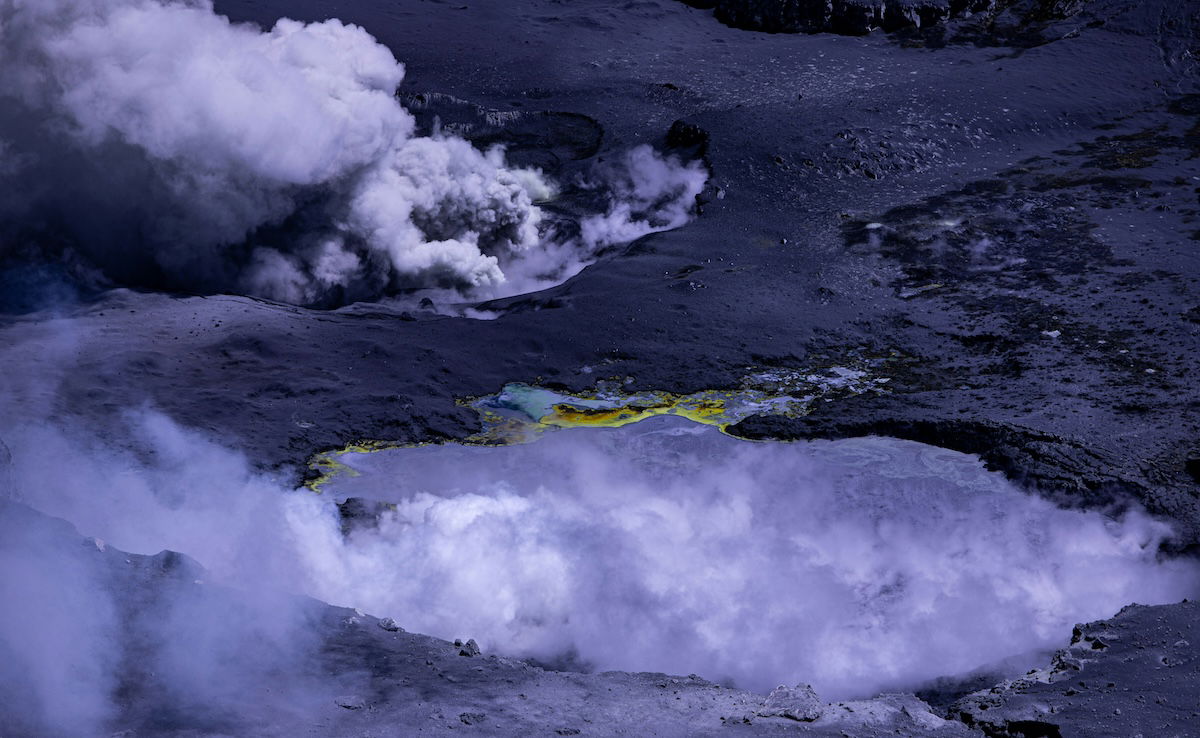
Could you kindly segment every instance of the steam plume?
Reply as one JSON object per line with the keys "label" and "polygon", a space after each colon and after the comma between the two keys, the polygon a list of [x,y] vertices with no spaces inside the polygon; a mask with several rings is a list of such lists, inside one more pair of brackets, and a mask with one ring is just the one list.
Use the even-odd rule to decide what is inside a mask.
{"label": "steam plume", "polygon": [[[973,458],[916,444],[880,439],[798,445],[747,444],[709,433],[693,434],[670,428],[558,433],[529,446],[485,449],[451,446],[397,450],[359,459],[363,477],[340,483],[340,493],[369,494],[397,505],[377,523],[343,536],[335,499],[288,487],[253,468],[238,454],[154,412],[129,414],[138,452],[116,449],[85,434],[43,424],[11,429],[13,470],[20,499],[122,549],[149,554],[167,547],[190,554],[209,569],[211,579],[258,592],[277,586],[398,620],[408,629],[446,637],[474,637],[489,650],[550,660],[569,656],[593,667],[700,674],[763,690],[781,682],[811,682],[830,699],[902,688],[1061,642],[1074,622],[1109,616],[1129,601],[1157,603],[1196,595],[1200,572],[1192,560],[1159,560],[1157,550],[1171,528],[1134,510],[1112,521],[1097,513],[1066,511],[1016,490]],[[17,618],[0,636],[32,648],[59,648],[58,630],[38,640],[24,631],[50,625]],[[52,650],[25,655],[49,691],[61,685]],[[276,601],[262,619],[294,622],[285,642],[305,642],[303,619]],[[104,582],[70,570],[84,597],[113,601]],[[231,627],[220,614],[195,612],[193,626],[216,635]],[[72,657],[105,675],[105,653],[71,652]],[[180,684],[197,682],[183,658],[171,668]],[[106,693],[90,694],[93,715],[105,715]],[[276,664],[287,647],[257,655]],[[227,663],[227,681],[248,676]]]}
{"label": "steam plume", "polygon": [[[539,171],[508,167],[499,148],[483,152],[459,138],[414,136],[414,119],[393,97],[404,67],[363,29],[334,20],[308,24],[282,19],[268,32],[215,15],[209,0],[0,0],[0,179],[11,196],[0,207],[0,251],[18,252],[32,240],[44,248],[66,240],[109,278],[122,283],[206,291],[232,291],[295,303],[334,305],[415,287],[445,287],[503,295],[504,268],[538,247],[557,261],[539,265],[539,275],[582,260],[605,240],[593,234],[583,243],[545,247],[541,211],[534,203],[555,190]],[[639,153],[644,162],[667,161]],[[679,224],[674,212],[664,222]]]}

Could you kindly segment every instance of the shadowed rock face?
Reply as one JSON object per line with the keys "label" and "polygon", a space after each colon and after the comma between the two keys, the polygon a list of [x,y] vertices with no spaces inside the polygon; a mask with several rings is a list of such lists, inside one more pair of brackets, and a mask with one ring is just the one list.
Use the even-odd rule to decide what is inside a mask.
{"label": "shadowed rock face", "polygon": [[716,15],[722,21],[732,26],[746,29],[788,33],[828,31],[852,35],[868,33],[879,28],[891,30],[907,27],[927,27],[964,14],[993,9],[996,0],[842,0],[720,0],[716,4]]}
{"label": "shadowed rock face", "polygon": [[865,34],[881,28],[890,31],[906,28],[928,28],[950,19],[1013,7],[1022,16],[1030,20],[1045,20],[1064,17],[1078,11],[1087,0],[1039,0],[1035,2],[1017,3],[994,0],[683,0],[686,4],[700,8],[715,8],[717,18],[732,27],[776,33],[829,32],[851,35]]}
{"label": "shadowed rock face", "polygon": [[1195,697],[1200,670],[1195,651],[1198,603],[1185,601],[1176,605],[1152,607],[1131,604],[1111,619],[1076,626],[1069,646],[1057,652],[1048,668],[1030,672],[1027,676],[969,695],[950,708],[954,717],[990,737],[1025,736],[1062,736],[1193,735],[1199,718]]}

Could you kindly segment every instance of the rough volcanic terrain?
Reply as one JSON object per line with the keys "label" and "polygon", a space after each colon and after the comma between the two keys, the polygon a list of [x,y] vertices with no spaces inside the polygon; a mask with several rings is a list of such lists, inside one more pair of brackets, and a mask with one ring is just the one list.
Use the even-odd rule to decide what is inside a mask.
{"label": "rough volcanic terrain", "polygon": [[[614,381],[626,390],[683,394],[736,388],[755,371],[813,373],[846,366],[886,380],[867,392],[834,394],[801,414],[748,416],[727,430],[755,441],[889,435],[974,454],[1024,487],[1064,506],[1114,511],[1133,502],[1174,523],[1179,534],[1163,555],[1194,555],[1200,540],[1200,279],[1200,16],[1192,2],[1120,0],[1042,4],[884,3],[460,0],[219,0],[217,12],[269,28],[279,17],[359,23],[408,67],[398,95],[425,130],[443,126],[480,144],[506,143],[511,157],[567,181],[639,144],[704,159],[711,173],[695,221],[600,252],[596,262],[558,287],[475,304],[365,302],[326,311],[227,294],[173,295],[130,283],[64,303],[53,290],[5,294],[0,323],[1,438],[26,417],[91,429],[116,445],[136,443],[125,411],[150,406],[297,484],[312,479],[309,460],[353,443],[414,444],[468,438],[480,431],[480,415],[466,403],[516,382],[583,395]],[[798,690],[772,699],[682,675],[559,672],[386,627],[373,617],[313,602],[307,606],[321,636],[300,701],[248,695],[214,714],[154,693],[154,678],[129,668],[113,730],[120,735],[511,735],[777,735],[1200,736],[1196,603],[1131,608],[1062,636],[1064,649],[1045,670],[964,697],[965,688],[829,705]],[[240,596],[212,586],[177,554],[146,558],[87,543],[67,525],[2,500],[0,549],[12,554],[27,531],[53,528],[52,545],[138,599],[177,587],[219,609]],[[0,697],[0,735],[25,735],[20,693]],[[586,187],[555,206],[563,219],[588,208]],[[151,627],[131,615],[123,628]]]}

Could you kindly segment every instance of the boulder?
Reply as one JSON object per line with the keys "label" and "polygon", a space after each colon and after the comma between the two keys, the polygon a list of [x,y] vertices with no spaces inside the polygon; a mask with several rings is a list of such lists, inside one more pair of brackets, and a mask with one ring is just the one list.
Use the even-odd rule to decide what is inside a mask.
{"label": "boulder", "polygon": [[781,717],[803,722],[815,721],[824,714],[825,704],[809,684],[790,686],[781,685],[772,691],[757,714],[762,717]]}

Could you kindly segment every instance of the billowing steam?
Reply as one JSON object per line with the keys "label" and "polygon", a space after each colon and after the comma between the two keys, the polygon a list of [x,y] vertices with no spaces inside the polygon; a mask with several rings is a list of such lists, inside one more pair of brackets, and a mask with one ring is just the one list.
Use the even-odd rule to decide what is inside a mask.
{"label": "billowing steam", "polygon": [[606,215],[584,219],[581,224],[581,238],[588,247],[594,248],[608,244],[635,240],[649,233],[679,227],[688,221],[696,198],[704,188],[709,173],[699,160],[685,165],[672,158],[664,158],[648,146],[640,146],[630,151],[611,177],[617,196]]}
{"label": "billowing steam", "polygon": [[[339,304],[415,287],[449,287],[493,296],[505,293],[506,269],[543,278],[571,268],[599,247],[640,230],[627,222],[620,228],[589,229],[582,242],[548,245],[538,200],[553,196],[554,188],[539,171],[509,167],[500,148],[482,152],[460,138],[414,136],[414,119],[392,95],[405,74],[401,64],[363,29],[334,20],[308,24],[283,19],[267,32],[216,15],[209,0],[0,0],[0,183],[10,195],[0,207],[0,253],[62,245],[63,237],[108,277],[119,282],[206,291],[231,291],[302,304]],[[696,187],[677,185],[696,171],[646,149],[629,160],[655,169],[645,176],[635,174],[634,203],[613,208],[617,220],[652,203],[665,214],[643,215],[641,232],[677,225],[693,203]],[[536,270],[517,267],[526,253],[535,255]],[[649,193],[647,176],[668,188]]]}
{"label": "billowing steam", "polygon": [[[829,698],[907,687],[1063,641],[1074,622],[1109,616],[1128,601],[1159,603],[1197,594],[1200,572],[1192,561],[1159,559],[1156,550],[1170,528],[1133,509],[1114,521],[1095,513],[1065,511],[1020,492],[970,457],[917,444],[879,439],[792,445],[746,444],[707,431],[691,433],[664,422],[618,430],[562,432],[527,446],[503,448],[433,447],[380,453],[355,461],[365,475],[335,484],[335,492],[376,495],[396,508],[345,537],[333,498],[292,490],[253,470],[244,458],[154,412],[129,417],[140,451],[120,451],[84,435],[44,425],[14,429],[9,437],[18,497],[117,547],[150,554],[167,547],[193,555],[211,571],[211,579],[259,592],[277,585],[395,619],[409,629],[450,637],[475,637],[487,649],[550,660],[568,656],[593,667],[695,673],[753,688],[808,681]],[[0,641],[17,642],[30,689],[79,689],[53,657],[65,648],[84,668],[105,669],[68,638],[79,623],[13,618],[0,621]],[[95,597],[101,609],[87,628],[105,629],[106,586],[73,569],[62,574],[82,603]],[[73,697],[102,714],[103,694]]]}

